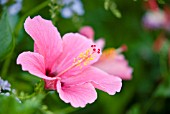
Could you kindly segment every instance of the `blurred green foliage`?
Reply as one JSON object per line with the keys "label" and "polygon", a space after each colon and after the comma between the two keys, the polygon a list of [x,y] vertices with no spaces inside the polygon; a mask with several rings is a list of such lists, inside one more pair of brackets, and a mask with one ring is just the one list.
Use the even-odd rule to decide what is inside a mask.
{"label": "blurred green foliage", "polygon": [[0,38],[0,47],[1,45],[0,52],[0,60],[2,60],[10,53],[12,49],[14,44],[13,42],[13,38],[12,33],[8,19],[7,11],[4,11],[4,12],[1,17],[0,24],[1,28],[0,29],[0,35],[1,33]]}
{"label": "blurred green foliage", "polygon": [[[113,96],[110,96],[102,91],[98,91],[98,100],[82,109],[78,108],[76,109],[71,107],[70,104],[66,104],[58,98],[58,92],[48,91],[41,93],[41,87],[35,90],[36,86],[35,86],[40,80],[39,78],[35,77],[28,73],[22,71],[20,66],[16,64],[16,58],[22,51],[33,50],[33,42],[29,35],[23,29],[24,20],[29,16],[33,17],[36,15],[40,15],[44,18],[51,19],[51,16],[49,12],[51,10],[48,5],[50,1],[40,0],[23,0],[23,6],[21,12],[17,15],[8,17],[6,12],[4,7],[0,6],[0,8],[5,10],[0,10],[1,21],[0,19],[0,69],[2,77],[10,82],[13,88],[16,89],[18,97],[31,95],[34,92],[39,91],[30,98],[22,100],[20,104],[14,96],[4,96],[0,95],[0,114],[69,114],[67,113],[74,114],[143,114],[147,113],[152,114],[166,114],[170,113],[170,80],[169,67],[164,68],[167,64],[168,51],[166,47],[162,48],[161,52],[158,53],[153,51],[153,43],[161,31],[160,30],[154,31],[145,30],[142,25],[141,20],[145,12],[143,0],[106,0],[107,1],[101,0],[82,0],[85,11],[85,15],[81,17],[76,16],[71,19],[63,19],[60,14],[57,13],[57,20],[54,21],[61,34],[62,35],[68,32],[77,32],[81,26],[88,25],[92,26],[95,31],[95,39],[102,37],[106,40],[106,48],[110,47],[114,47],[116,48],[123,44],[128,45],[128,51],[124,54],[134,70],[133,75],[133,79],[129,81],[123,81],[123,86],[121,92]],[[158,0],[161,6],[165,4],[170,6],[170,1],[166,0]],[[13,42],[15,38],[15,48],[13,51],[12,55],[8,56],[14,46]],[[170,33],[167,33],[168,41],[170,38]],[[170,46],[168,42],[165,46]],[[112,5],[108,4],[111,1]]]}

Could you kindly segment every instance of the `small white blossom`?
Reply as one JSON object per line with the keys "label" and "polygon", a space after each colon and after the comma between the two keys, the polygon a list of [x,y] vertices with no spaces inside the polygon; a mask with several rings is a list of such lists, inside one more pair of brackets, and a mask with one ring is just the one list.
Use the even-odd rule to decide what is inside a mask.
{"label": "small white blossom", "polygon": [[0,95],[9,96],[10,96],[10,93],[8,92],[4,93],[0,93]]}
{"label": "small white blossom", "polygon": [[75,0],[71,7],[73,11],[79,15],[83,15],[84,13],[84,11],[83,6],[80,0]]}
{"label": "small white blossom", "polygon": [[5,90],[10,91],[11,90],[11,86],[9,82],[7,81],[2,80],[0,76],[0,94],[2,90]]}
{"label": "small white blossom", "polygon": [[71,10],[69,9],[71,8],[66,7],[62,9],[61,12],[62,17],[67,18],[73,17],[72,16],[73,14]]}
{"label": "small white blossom", "polygon": [[0,0],[0,4],[3,5],[7,3],[9,1],[7,0]]}
{"label": "small white blossom", "polygon": [[82,4],[81,0],[63,0],[62,3],[64,6],[64,7],[61,11],[61,13],[62,17],[66,18],[70,18],[75,14],[80,15],[80,16],[84,14],[83,4]]}
{"label": "small white blossom", "polygon": [[164,12],[160,10],[156,11],[149,11],[144,15],[143,19],[143,23],[146,28],[153,29],[158,29],[163,28],[164,25],[166,20],[166,17]]}
{"label": "small white blossom", "polygon": [[[16,94],[16,90],[14,89],[11,90],[11,84],[9,82],[5,80],[5,81],[1,79],[1,76],[0,78],[0,95],[9,96],[11,95],[11,92],[14,96]],[[17,97],[15,97],[16,100],[20,103],[21,103],[20,99]],[[6,92],[7,89],[8,92]],[[4,91],[5,91],[5,92],[4,93]]]}
{"label": "small white blossom", "polygon": [[16,0],[16,3],[15,3],[10,6],[9,6],[8,10],[9,14],[14,15],[15,15],[20,12],[18,11],[21,11],[22,7],[22,0]]}

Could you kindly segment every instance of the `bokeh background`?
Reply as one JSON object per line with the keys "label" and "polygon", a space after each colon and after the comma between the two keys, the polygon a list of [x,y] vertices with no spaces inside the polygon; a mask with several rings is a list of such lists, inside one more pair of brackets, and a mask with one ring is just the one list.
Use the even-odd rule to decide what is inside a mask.
{"label": "bokeh background", "polygon": [[[170,66],[168,57],[170,42],[169,44],[170,32],[162,29],[155,29],[153,30],[145,28],[142,22],[143,17],[148,10],[144,4],[148,1],[140,0],[110,0],[117,6],[113,11],[105,9],[104,5],[108,0],[82,0],[84,12],[82,16],[75,15],[70,18],[64,18],[59,10],[54,10],[55,4],[52,4],[52,0],[24,0],[21,2],[22,6],[16,14],[10,14],[9,7],[17,1],[8,0],[6,4],[0,5],[0,14],[1,18],[0,23],[0,43],[2,46],[0,52],[0,72],[1,78],[11,83],[11,88],[15,90],[15,95],[5,96],[0,94],[0,114],[74,114],[146,114],[144,113],[153,114],[170,114]],[[84,108],[74,108],[60,100],[57,92],[51,91],[43,91],[43,86],[40,82],[40,79],[33,76],[27,72],[22,71],[20,65],[16,65],[16,59],[19,54],[24,51],[33,51],[33,41],[27,33],[24,30],[23,26],[25,19],[29,16],[33,17],[40,14],[43,18],[51,20],[51,15],[55,13],[55,18],[52,19],[62,36],[63,34],[70,32],[78,32],[79,28],[85,25],[88,25],[94,28],[95,32],[95,39],[103,37],[106,41],[105,49],[111,47],[118,48],[123,44],[127,44],[128,50],[124,54],[130,65],[134,70],[132,80],[124,81],[121,92],[113,96],[111,96],[101,91],[98,91],[98,99],[93,103],[88,105]],[[166,35],[166,42],[162,45],[160,50],[155,51],[153,47],[155,41],[162,32]],[[170,7],[170,0],[159,0],[157,2],[161,10],[166,5]],[[22,102],[21,104],[16,100],[16,95]],[[10,44],[3,48],[3,43]],[[49,13],[51,9],[54,13]],[[48,4],[54,5],[52,7]]]}

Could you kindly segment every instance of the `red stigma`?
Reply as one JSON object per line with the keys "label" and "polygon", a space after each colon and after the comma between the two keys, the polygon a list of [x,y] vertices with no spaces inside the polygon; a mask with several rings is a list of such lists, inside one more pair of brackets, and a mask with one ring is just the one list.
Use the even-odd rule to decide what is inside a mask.
{"label": "red stigma", "polygon": [[98,54],[100,54],[100,49],[98,49],[94,48],[97,46],[95,45],[91,45],[91,46],[93,50],[93,52],[96,52],[96,49]]}
{"label": "red stigma", "polygon": [[100,50],[99,48],[97,53],[100,54]]}
{"label": "red stigma", "polygon": [[96,45],[91,45],[91,47],[96,47]]}

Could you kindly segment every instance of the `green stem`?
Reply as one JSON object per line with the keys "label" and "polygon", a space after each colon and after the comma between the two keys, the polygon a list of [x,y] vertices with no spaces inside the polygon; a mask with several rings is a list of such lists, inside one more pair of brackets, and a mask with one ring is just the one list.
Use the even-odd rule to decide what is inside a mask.
{"label": "green stem", "polygon": [[21,100],[29,99],[36,95],[37,94],[33,93],[31,95],[23,96],[16,96]]}
{"label": "green stem", "polygon": [[168,71],[169,73],[168,74],[170,75],[170,47],[168,50]]}
{"label": "green stem", "polygon": [[11,59],[13,51],[12,49],[10,56],[9,54],[9,56],[5,61],[3,65],[2,70],[1,76],[4,77],[6,76],[8,69]]}
{"label": "green stem", "polygon": [[159,57],[160,63],[160,70],[161,74],[166,82],[167,82],[169,78],[168,79],[169,76],[168,63],[167,59],[168,61],[168,45],[169,47],[168,43],[164,43],[164,45],[160,52],[160,59]]}
{"label": "green stem", "polygon": [[[164,43],[163,48],[162,46],[160,53],[159,54],[160,58],[159,56],[160,70],[161,76],[163,76],[163,81],[162,85],[164,83],[168,86],[170,84],[169,80],[170,82],[169,77],[168,63],[167,65],[168,62],[167,59],[168,61],[168,55],[169,43]],[[155,93],[155,92],[154,92],[146,104],[144,108],[144,114],[147,113],[156,100]],[[160,85],[156,86],[159,87],[159,86]],[[154,90],[156,91],[158,89]]]}
{"label": "green stem", "polygon": [[149,110],[153,104],[155,100],[155,97],[153,93],[152,95],[145,105],[143,110],[143,114],[147,114]]}
{"label": "green stem", "polygon": [[57,22],[59,18],[57,16],[59,12],[61,9],[62,5],[60,4],[58,4],[58,0],[48,0],[50,1],[49,5],[50,9],[49,11],[51,15],[51,19],[53,24],[56,25],[56,21]]}

